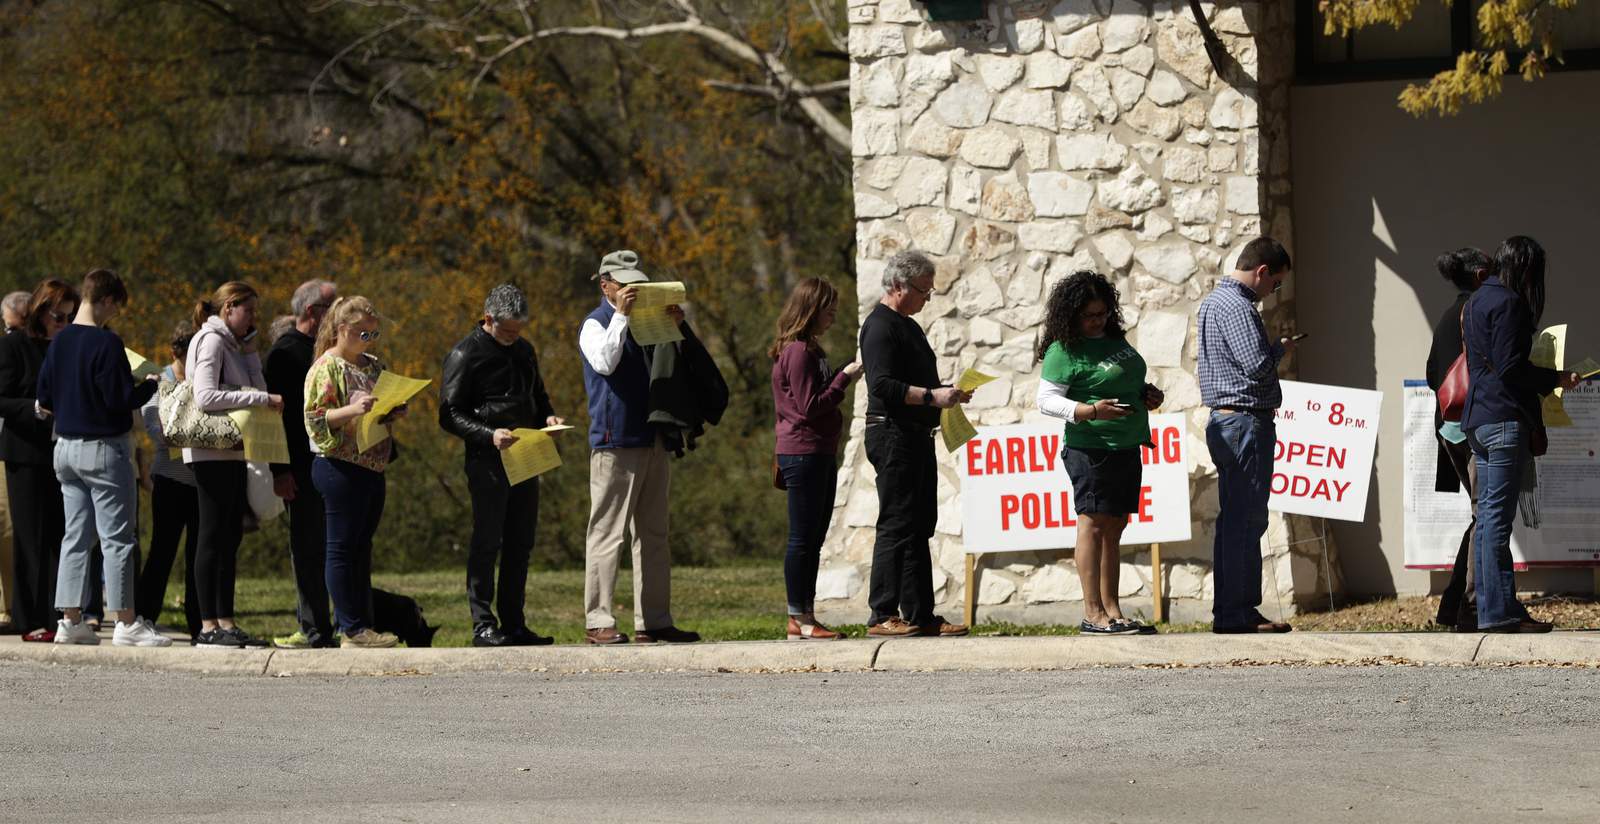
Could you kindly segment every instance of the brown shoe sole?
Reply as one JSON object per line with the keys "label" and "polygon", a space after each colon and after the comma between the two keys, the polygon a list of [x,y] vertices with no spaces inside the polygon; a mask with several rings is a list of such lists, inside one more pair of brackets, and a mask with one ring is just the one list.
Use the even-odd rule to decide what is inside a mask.
{"label": "brown shoe sole", "polygon": [[625,635],[620,633],[610,639],[601,640],[587,634],[584,636],[585,643],[596,645],[611,645],[628,644],[630,639]]}

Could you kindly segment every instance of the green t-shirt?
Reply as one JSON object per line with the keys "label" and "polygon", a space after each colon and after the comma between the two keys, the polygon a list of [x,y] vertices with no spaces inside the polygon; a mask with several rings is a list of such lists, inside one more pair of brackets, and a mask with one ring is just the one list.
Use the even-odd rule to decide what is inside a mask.
{"label": "green t-shirt", "polygon": [[1059,341],[1052,343],[1043,359],[1041,379],[1066,387],[1067,397],[1084,404],[1107,398],[1114,398],[1133,407],[1133,413],[1116,420],[1097,420],[1081,418],[1065,427],[1064,443],[1075,448],[1104,449],[1125,449],[1145,444],[1149,439],[1148,413],[1142,398],[1146,375],[1146,365],[1142,358],[1124,338],[1083,338],[1069,349]]}

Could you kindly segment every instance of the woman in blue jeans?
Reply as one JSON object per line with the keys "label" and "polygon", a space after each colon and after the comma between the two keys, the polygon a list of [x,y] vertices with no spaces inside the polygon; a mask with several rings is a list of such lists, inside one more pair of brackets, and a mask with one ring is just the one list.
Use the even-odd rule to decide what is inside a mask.
{"label": "woman in blue jeans", "polygon": [[833,285],[819,278],[807,278],[796,285],[778,319],[776,337],[768,353],[773,359],[772,384],[776,413],[776,460],[780,481],[788,496],[789,534],[784,565],[788,606],[787,638],[791,640],[833,640],[842,636],[816,621],[813,605],[821,546],[832,513],[837,474],[835,455],[843,421],[839,407],[849,384],[863,373],[862,364],[854,361],[836,372],[831,371],[818,338],[834,323],[839,295]]}
{"label": "woman in blue jeans", "polygon": [[1523,235],[1506,239],[1496,254],[1495,271],[1467,302],[1462,326],[1470,383],[1461,422],[1474,455],[1477,479],[1476,526],[1473,542],[1478,630],[1490,632],[1549,632],[1553,624],[1533,619],[1517,599],[1510,547],[1512,525],[1533,455],[1543,454],[1544,430],[1539,396],[1560,388],[1572,388],[1581,380],[1578,374],[1535,366],[1528,360],[1545,300],[1545,252],[1536,241]]}

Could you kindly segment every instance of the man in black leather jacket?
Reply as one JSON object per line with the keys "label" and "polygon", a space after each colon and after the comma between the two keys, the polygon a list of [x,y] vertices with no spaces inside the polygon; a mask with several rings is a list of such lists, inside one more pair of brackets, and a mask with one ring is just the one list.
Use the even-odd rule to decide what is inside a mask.
{"label": "man in black leather jacket", "polygon": [[[528,564],[535,536],[539,489],[536,477],[511,487],[499,453],[516,442],[512,429],[546,427],[564,422],[555,415],[540,374],[535,349],[520,336],[530,314],[526,298],[515,286],[503,284],[494,288],[485,300],[482,322],[445,357],[439,414],[441,427],[466,442],[465,467],[474,516],[467,566],[467,594],[474,624],[473,646],[510,646],[550,644],[553,639],[538,635],[525,625],[524,606]],[[500,575],[497,590],[494,570],[497,555]],[[499,622],[491,608],[491,599],[498,608]]]}

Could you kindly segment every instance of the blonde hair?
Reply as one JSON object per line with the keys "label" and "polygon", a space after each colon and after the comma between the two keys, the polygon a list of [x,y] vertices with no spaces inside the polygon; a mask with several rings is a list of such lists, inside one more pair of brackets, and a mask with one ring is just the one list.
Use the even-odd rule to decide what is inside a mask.
{"label": "blonde hair", "polygon": [[361,296],[338,297],[332,304],[323,320],[316,339],[315,356],[319,358],[335,344],[339,327],[358,323],[367,318],[377,320],[381,318],[368,298]]}
{"label": "blonde hair", "polygon": [[231,281],[221,285],[209,300],[201,299],[194,307],[192,319],[196,329],[203,327],[210,316],[220,315],[231,307],[245,302],[253,298],[258,298],[258,293],[253,287],[243,281]]}

